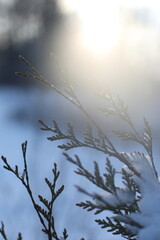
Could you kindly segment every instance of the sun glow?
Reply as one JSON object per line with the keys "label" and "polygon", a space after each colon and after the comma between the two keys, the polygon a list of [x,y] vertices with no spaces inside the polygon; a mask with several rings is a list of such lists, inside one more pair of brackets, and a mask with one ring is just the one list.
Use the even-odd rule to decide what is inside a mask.
{"label": "sun glow", "polygon": [[139,10],[142,11],[140,17],[146,21],[147,17],[149,22],[158,26],[160,25],[160,16],[159,18],[160,3],[156,0],[136,0],[132,1],[126,0],[58,0],[62,8],[63,12],[68,13],[75,13],[78,17],[79,21],[79,25],[77,25],[78,33],[78,43],[85,51],[97,56],[99,55],[102,56],[110,52],[120,45],[123,40],[124,34],[125,36],[126,27],[132,24],[136,24],[135,17],[136,12],[138,17],[140,13]]}
{"label": "sun glow", "polygon": [[92,51],[93,51],[98,54],[104,54],[109,51],[113,49],[113,47],[117,44],[120,37],[121,25],[117,7],[110,2],[112,1],[109,2],[105,0],[99,0],[101,1],[95,0],[97,1],[81,1],[79,8],[79,15],[82,22],[82,40],[86,47]]}
{"label": "sun glow", "polygon": [[116,1],[104,0],[65,0],[67,9],[74,9],[78,16],[80,21],[80,40],[87,49],[98,54],[104,54],[109,51],[112,50],[119,40],[121,32],[121,21],[119,13],[118,4]]}

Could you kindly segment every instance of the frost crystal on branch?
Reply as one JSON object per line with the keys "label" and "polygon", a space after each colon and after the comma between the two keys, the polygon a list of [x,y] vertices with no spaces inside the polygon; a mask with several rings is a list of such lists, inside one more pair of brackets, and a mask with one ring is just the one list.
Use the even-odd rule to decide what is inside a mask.
{"label": "frost crystal on branch", "polygon": [[[133,191],[126,190],[122,189],[117,189],[115,194],[109,194],[98,196],[99,200],[98,201],[98,205],[100,206],[102,202],[107,204],[106,206],[110,205],[111,207],[115,206],[115,210],[119,208],[120,211],[121,207],[121,204],[130,205],[136,200],[137,204],[137,211],[126,212],[122,212],[114,216],[113,215],[113,219],[121,223],[125,224],[126,230],[134,235],[138,235],[137,236],[139,240],[151,240],[149,239],[155,240],[159,239],[160,233],[160,183],[157,177],[156,177],[152,166],[149,157],[139,153],[127,154],[129,153],[124,153],[125,157],[137,168],[140,173],[141,177],[134,176],[129,169],[129,178],[132,179],[135,184],[138,188],[140,195],[133,195]],[[122,170],[127,173],[126,168]]]}
{"label": "frost crystal on branch", "polygon": [[156,240],[159,238],[160,234],[160,183],[157,177],[155,176],[153,168],[150,161],[150,158],[143,155],[139,155],[134,157],[136,158],[135,164],[136,166],[139,170],[141,174],[141,178],[137,178],[136,176],[133,176],[134,182],[136,183],[140,190],[141,194],[141,198],[139,202],[138,203],[139,212],[137,213],[132,213],[131,215],[131,219],[135,221],[140,225],[143,227],[138,230],[138,236],[140,240]]}

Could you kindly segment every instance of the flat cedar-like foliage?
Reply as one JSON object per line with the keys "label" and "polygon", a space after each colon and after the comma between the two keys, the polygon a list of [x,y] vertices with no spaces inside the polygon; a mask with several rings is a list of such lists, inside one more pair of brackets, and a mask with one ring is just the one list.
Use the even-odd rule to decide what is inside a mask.
{"label": "flat cedar-like foliage", "polygon": [[[64,155],[68,161],[76,166],[76,174],[83,176],[92,184],[101,189],[103,194],[89,192],[82,186],[77,186],[78,190],[90,198],[84,202],[77,203],[78,206],[88,211],[93,211],[97,216],[96,222],[101,227],[114,234],[119,235],[126,239],[134,240],[138,239],[143,240],[149,240],[145,235],[149,225],[146,224],[146,218],[150,216],[153,220],[155,215],[151,216],[146,215],[146,208],[150,208],[153,203],[151,199],[148,201],[147,195],[150,190],[150,183],[157,187],[157,191],[152,194],[159,194],[159,185],[158,174],[155,167],[153,157],[151,128],[147,120],[144,118],[144,128],[141,134],[135,127],[129,115],[127,105],[123,102],[121,98],[112,96],[112,94],[107,94],[99,91],[98,96],[104,100],[106,107],[101,109],[106,116],[114,116],[119,118],[125,122],[131,130],[127,131],[112,131],[119,138],[126,141],[132,141],[138,143],[144,150],[144,152],[137,152],[127,153],[118,151],[116,145],[112,142],[111,137],[106,134],[95,120],[90,116],[85,108],[76,94],[73,86],[69,79],[65,79],[64,87],[64,91],[57,88],[42,76],[24,57],[20,56],[20,58],[26,65],[28,69],[26,73],[15,73],[20,76],[32,78],[45,84],[54,91],[76,106],[87,119],[86,128],[82,138],[78,138],[71,123],[67,123],[67,131],[62,131],[59,123],[53,120],[53,125],[49,126],[42,120],[39,121],[41,125],[41,129],[48,132],[50,135],[47,140],[53,141],[66,140],[57,147],[65,151]],[[4,168],[8,171],[12,172],[15,176],[22,183],[28,194],[36,212],[39,220],[42,226],[42,230],[46,236],[44,238],[49,240],[56,239],[56,240],[69,239],[70,236],[65,228],[61,236],[59,236],[54,225],[56,220],[53,215],[53,209],[55,201],[63,191],[64,185],[57,189],[57,183],[60,172],[56,169],[58,164],[54,163],[52,171],[52,179],[45,178],[46,186],[51,191],[49,200],[39,194],[39,200],[37,203],[32,192],[27,164],[26,152],[27,148],[27,142],[22,144],[24,168],[20,172],[18,166],[12,167],[6,157],[2,156],[2,160],[4,164]],[[100,171],[100,167],[98,162],[94,161],[94,171],[92,172],[84,167],[83,163],[78,155],[72,157],[66,152],[72,149],[80,148],[79,147],[89,148],[106,154],[106,163],[104,171]],[[111,163],[110,157],[114,157],[124,165],[119,173]],[[0,232],[3,239],[8,240],[3,222],[2,221]],[[121,174],[121,187],[116,186],[116,174]],[[97,217],[101,212],[105,212],[107,218],[101,219]],[[20,232],[17,239],[20,240],[23,238]],[[112,217],[107,216],[108,211],[112,212]],[[64,71],[60,70],[65,77]],[[152,240],[158,239],[153,237]],[[154,187],[151,189],[154,191]]]}

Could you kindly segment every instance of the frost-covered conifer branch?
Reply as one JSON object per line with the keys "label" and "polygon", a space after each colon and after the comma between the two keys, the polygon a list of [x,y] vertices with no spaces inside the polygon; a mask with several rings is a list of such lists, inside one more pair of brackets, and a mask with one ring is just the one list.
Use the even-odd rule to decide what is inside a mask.
{"label": "frost-covered conifer branch", "polygon": [[[71,162],[76,165],[79,169],[75,173],[82,175],[98,187],[103,190],[103,194],[91,193],[78,186],[78,190],[83,193],[87,195],[93,199],[93,201],[88,200],[84,202],[79,203],[76,205],[88,211],[93,211],[96,215],[102,212],[107,210],[113,213],[112,221],[110,218],[102,219],[96,219],[95,221],[103,228],[107,228],[107,231],[111,231],[110,227],[115,234],[120,234],[123,236],[128,236],[127,240],[128,239],[136,239],[134,232],[130,231],[126,226],[126,222],[129,224],[133,225],[137,228],[142,228],[142,226],[131,218],[130,217],[132,213],[139,213],[138,203],[140,200],[140,192],[135,183],[129,174],[122,168],[122,182],[124,185],[124,187],[117,187],[115,183],[115,179],[116,171],[113,167],[108,158],[106,162],[106,166],[107,173],[104,173],[102,176],[96,163],[94,173],[91,173],[82,166],[80,159],[76,156],[76,161],[66,154],[67,160]],[[106,179],[106,185],[104,184],[103,175]]]}
{"label": "frost-covered conifer branch", "polygon": [[148,121],[144,118],[144,131],[141,137],[138,131],[135,127],[132,120],[129,115],[128,111],[128,107],[123,101],[120,97],[113,97],[111,93],[108,95],[102,91],[101,92],[100,94],[96,94],[98,95],[103,99],[104,99],[108,106],[107,108],[101,108],[102,111],[108,116],[113,115],[118,117],[122,120],[128,123],[132,131],[131,132],[121,131],[117,130],[119,131],[113,130],[113,131],[117,136],[124,140],[129,140],[134,141],[138,143],[142,146],[143,146],[147,153],[150,157],[155,174],[158,178],[158,176],[154,163],[153,158],[152,141],[152,137],[151,128]]}
{"label": "frost-covered conifer branch", "polygon": [[107,219],[100,220],[102,219],[97,219],[96,221],[101,227],[102,228],[108,228],[108,232],[112,232],[112,234],[117,235],[121,235],[125,238],[129,240],[137,240],[137,238],[135,238],[133,234],[128,232],[126,229],[126,227],[120,223],[120,222],[115,219],[115,220],[108,217],[105,218]]}
{"label": "frost-covered conifer branch", "polygon": [[[5,227],[3,222],[1,222],[0,233],[3,238],[3,240],[8,240],[8,238],[5,231]],[[18,235],[17,240],[22,240],[22,236],[21,233],[18,233]]]}
{"label": "frost-covered conifer branch", "polygon": [[103,135],[98,132],[98,136],[93,136],[91,125],[87,124],[86,132],[84,132],[84,140],[79,140],[75,134],[74,131],[73,127],[69,122],[67,125],[67,134],[61,131],[56,121],[53,121],[53,127],[51,127],[47,125],[41,120],[39,120],[40,124],[42,125],[41,130],[48,131],[55,134],[47,138],[47,139],[51,141],[62,140],[69,140],[69,142],[57,146],[60,148],[66,150],[70,150],[71,148],[82,147],[92,148],[112,156],[112,151],[111,153],[110,148],[106,143]]}
{"label": "frost-covered conifer branch", "polygon": [[8,239],[5,232],[5,227],[3,222],[1,222],[1,224],[0,233],[4,240],[8,240]]}
{"label": "frost-covered conifer branch", "polygon": [[[120,161],[127,165],[131,171],[132,170],[135,174],[135,175],[140,176],[139,172],[135,169],[136,168],[129,163],[125,161],[127,160],[116,150],[116,148],[109,137],[107,136],[101,128],[95,121],[95,120],[91,118],[91,117],[85,109],[76,95],[74,91],[73,85],[71,83],[68,78],[64,79],[66,80],[65,83],[68,90],[65,90],[65,93],[58,89],[52,84],[49,81],[42,77],[42,76],[32,65],[32,64],[27,61],[23,56],[19,56],[22,61],[27,65],[32,72],[31,74],[30,72],[24,73],[16,72],[17,75],[25,77],[30,77],[37,80],[42,82],[69,101],[70,102],[79,108],[84,115],[88,118],[92,125],[96,128],[99,133],[107,143],[107,144],[111,150],[112,151],[108,151],[107,154],[116,158]],[[70,150],[70,148],[74,147],[74,145],[72,142],[68,146]],[[76,148],[78,146],[76,145],[75,145]]]}
{"label": "frost-covered conifer branch", "polygon": [[79,107],[75,101],[74,103],[74,100],[66,95],[61,91],[58,89],[46,79],[42,77],[42,75],[33,67],[34,66],[30,64],[24,57],[20,55],[19,57],[29,68],[31,72],[22,73],[20,72],[16,72],[16,75],[20,75],[19,76],[32,78],[42,82],[52,89],[59,94],[65,98],[78,107]]}
{"label": "frost-covered conifer branch", "polygon": [[[55,222],[53,214],[53,208],[55,200],[57,199],[62,192],[64,188],[63,184],[59,189],[56,189],[57,181],[59,177],[60,173],[57,169],[57,165],[55,162],[52,171],[53,175],[53,179],[52,182],[47,178],[45,178],[45,181],[50,191],[51,197],[50,201],[41,195],[38,196],[39,200],[42,205],[42,206],[36,202],[31,189],[30,185],[28,169],[27,160],[26,161],[27,140],[26,142],[22,144],[22,148],[23,158],[24,168],[21,174],[17,165],[15,167],[11,167],[7,160],[4,156],[1,157],[4,164],[4,168],[9,171],[13,173],[20,181],[23,185],[27,191],[29,195],[34,208],[42,225],[42,230],[46,235],[48,240],[53,240],[51,239],[60,240],[64,240],[68,238],[68,234],[66,229],[64,229],[62,237],[59,237],[55,228]],[[2,221],[0,232],[4,240],[8,240],[4,229],[4,225]],[[18,235],[18,240],[22,240],[22,236],[20,232]]]}
{"label": "frost-covered conifer branch", "polygon": [[[87,179],[92,183],[103,190],[107,191],[108,192],[114,192],[115,187],[114,182],[115,169],[113,168],[108,169],[108,174],[103,174],[105,178],[104,180],[100,173],[98,164],[95,160],[94,165],[94,173],[89,172],[82,164],[79,157],[76,154],[75,156],[75,160],[68,155],[69,154],[64,153],[65,156],[68,161],[76,165],[79,168],[74,172],[77,174],[83,176]],[[109,159],[106,160],[106,162],[107,166],[111,166],[110,163]]]}
{"label": "frost-covered conifer branch", "polygon": [[[39,121],[42,125],[42,129],[50,132],[54,135],[48,138],[50,141],[63,140],[70,141],[59,146],[62,149],[67,150],[78,147],[88,147],[102,152],[111,157],[114,157],[123,163],[124,165],[119,173],[122,173],[122,187],[116,186],[115,179],[117,172],[112,166],[111,162],[108,160],[105,174],[101,174],[97,162],[94,165],[94,172],[92,173],[84,167],[79,157],[75,155],[75,160],[65,153],[66,159],[78,167],[76,173],[83,176],[96,186],[102,189],[102,194],[88,192],[84,188],[78,187],[79,191],[84,193],[93,199],[93,201],[88,200],[77,205],[89,211],[96,210],[95,214],[100,214],[103,210],[111,211],[113,215],[112,217],[106,217],[106,219],[96,219],[97,223],[103,228],[106,228],[114,234],[120,234],[125,238],[131,240],[157,240],[160,235],[160,216],[160,209],[159,205],[160,199],[160,185],[157,171],[154,164],[153,158],[152,141],[151,128],[148,123],[144,118],[144,126],[143,133],[141,133],[137,130],[128,113],[128,108],[119,97],[113,97],[111,93],[110,95],[100,93],[101,97],[106,101],[107,107],[101,110],[107,115],[112,115],[117,116],[122,120],[126,122],[130,127],[130,131],[113,131],[117,136],[124,140],[129,140],[134,141],[141,145],[145,150],[145,154],[136,151],[131,153],[121,152],[118,151],[116,145],[112,142],[110,137],[104,133],[104,132],[98,124],[88,113],[77,96],[67,74],[64,92],[58,89],[40,75],[24,57],[20,57],[30,69],[32,71],[25,74],[21,73],[17,74],[21,76],[31,77],[43,82],[73,104],[87,117],[89,124],[85,133],[84,134],[84,140],[79,140],[75,134],[72,126],[68,123],[68,133],[63,133],[56,122],[53,122],[53,128],[47,126],[43,121]],[[45,200],[43,200],[43,204],[47,204]],[[18,171],[17,166],[14,171]],[[152,194],[152,200],[150,197]],[[155,206],[157,206],[155,211]]]}
{"label": "frost-covered conifer branch", "polygon": [[[92,198],[95,201],[90,201],[88,200],[84,202],[78,203],[77,206],[81,207],[86,210],[90,212],[90,211],[94,211],[96,215],[102,212],[107,210],[113,212],[113,219],[105,220],[104,219],[100,220],[100,219],[95,220],[102,228],[106,228],[110,231],[110,227],[115,234],[120,234],[123,236],[128,236],[128,239],[135,239],[135,234],[129,231],[125,226],[124,219],[124,215],[127,219],[129,223],[133,225],[137,227],[142,227],[136,222],[135,222],[128,217],[132,213],[139,213],[138,202],[140,199],[139,194],[140,194],[139,190],[130,175],[122,168],[122,181],[125,187],[119,188],[121,187],[116,187],[115,182],[115,176],[116,172],[108,158],[106,161],[106,167],[107,173],[105,173],[101,176],[97,162],[96,164],[95,162],[94,173],[90,173],[87,169],[84,168],[78,156],[75,156],[75,160],[65,153],[66,159],[74,164],[79,168],[75,172],[80,175],[84,176],[86,178],[91,182],[104,191],[104,196],[96,193],[90,193],[82,188],[78,186],[78,190]],[[107,182],[105,182],[102,176],[104,176]]]}

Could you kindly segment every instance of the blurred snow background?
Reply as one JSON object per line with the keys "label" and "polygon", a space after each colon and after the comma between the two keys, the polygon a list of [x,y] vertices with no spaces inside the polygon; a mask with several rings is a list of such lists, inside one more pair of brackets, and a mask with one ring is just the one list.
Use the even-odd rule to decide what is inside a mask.
{"label": "blurred snow background", "polygon": [[[87,91],[94,92],[98,84],[103,89],[108,87],[123,98],[131,108],[131,113],[138,127],[142,127],[142,117],[147,116],[151,123],[155,140],[155,157],[158,161],[158,142],[159,136],[158,131],[160,119],[159,108],[159,97],[160,83],[159,76],[160,70],[159,66],[160,58],[160,4],[156,1],[134,1],[128,0],[124,1],[109,1],[47,0],[0,0],[0,126],[0,155],[4,155],[13,165],[22,163],[21,143],[28,139],[28,161],[34,195],[45,192],[44,177],[49,176],[53,162],[57,161],[61,172],[60,184],[65,183],[65,192],[58,200],[55,210],[58,232],[62,232],[64,227],[68,228],[70,239],[79,239],[83,237],[96,240],[107,239],[120,239],[99,228],[93,221],[94,217],[92,213],[88,213],[75,206],[75,203],[87,198],[75,190],[74,184],[81,184],[87,188],[87,182],[74,174],[74,166],[65,161],[61,151],[57,149],[56,145],[46,140],[47,134],[41,131],[37,119],[42,119],[51,125],[52,118],[58,120],[65,129],[64,123],[71,117],[78,122],[78,112],[61,98],[43,86],[29,79],[22,79],[14,75],[16,71],[26,72],[26,67],[18,58],[19,54],[23,55],[38,68],[43,75],[60,87],[63,79],[58,70],[54,60],[50,60],[50,52],[54,52],[61,66],[68,72],[71,79],[82,92]],[[9,238],[16,239],[17,233],[21,231],[25,239],[44,239],[37,221],[37,217],[32,208],[25,190],[11,174],[3,169],[1,164],[0,174],[1,178],[0,183],[1,192],[0,203],[1,208],[0,219],[4,221]],[[92,159],[101,161],[103,166],[104,156],[94,152],[77,150],[81,157],[90,168],[92,164]],[[132,146],[118,143],[121,151],[132,150]]]}

